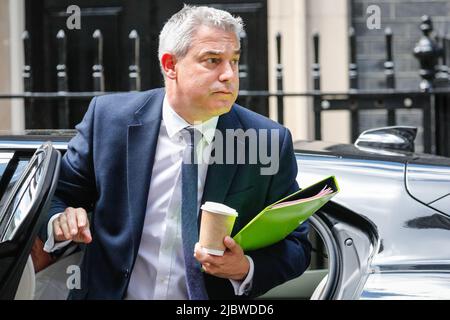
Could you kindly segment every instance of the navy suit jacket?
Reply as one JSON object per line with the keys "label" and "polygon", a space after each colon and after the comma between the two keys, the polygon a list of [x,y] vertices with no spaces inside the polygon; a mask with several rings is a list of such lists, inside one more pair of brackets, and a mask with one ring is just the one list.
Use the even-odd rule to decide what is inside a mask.
{"label": "navy suit jacket", "polygon": [[[164,88],[145,92],[105,95],[93,99],[81,123],[76,126],[77,134],[70,142],[61,163],[59,181],[46,222],[42,227],[41,238],[47,239],[46,226],[51,216],[62,211],[68,206],[85,208],[88,212],[92,210],[91,225],[93,240],[86,248],[81,270],[81,289],[71,290],[70,299],[121,299],[125,296],[140,243],[155,153],[162,115]],[[296,181],[297,167],[293,151],[292,139],[288,130],[277,123],[235,104],[229,112],[219,117],[217,129],[224,133],[226,129],[279,129],[279,172],[274,175],[260,175],[260,169],[269,165],[258,163],[211,164],[208,168],[202,201],[217,201],[236,209],[239,214],[232,232],[233,236],[263,208],[298,189]],[[263,249],[246,252],[253,259],[255,268],[250,298],[260,295],[273,287],[302,274],[310,262],[310,244],[307,238],[309,226],[306,221],[284,240]],[[236,298],[230,281],[204,274],[208,294],[211,299],[226,298]],[[249,150],[247,141],[243,140],[246,152]]]}

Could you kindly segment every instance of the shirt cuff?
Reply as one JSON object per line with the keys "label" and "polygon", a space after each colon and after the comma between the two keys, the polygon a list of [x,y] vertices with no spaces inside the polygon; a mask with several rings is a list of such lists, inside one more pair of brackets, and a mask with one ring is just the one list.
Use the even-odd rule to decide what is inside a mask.
{"label": "shirt cuff", "polygon": [[55,243],[54,239],[53,230],[53,221],[60,216],[63,212],[56,214],[50,218],[49,223],[48,221],[47,232],[48,238],[44,245],[44,246],[43,250],[49,253],[53,252],[64,247],[68,245],[72,240],[68,240],[56,243]]}
{"label": "shirt cuff", "polygon": [[251,257],[247,255],[244,256],[248,259],[250,265],[249,270],[249,271],[246,278],[242,281],[240,281],[229,279],[234,289],[234,292],[236,296],[248,295],[251,289],[254,271],[254,263]]}

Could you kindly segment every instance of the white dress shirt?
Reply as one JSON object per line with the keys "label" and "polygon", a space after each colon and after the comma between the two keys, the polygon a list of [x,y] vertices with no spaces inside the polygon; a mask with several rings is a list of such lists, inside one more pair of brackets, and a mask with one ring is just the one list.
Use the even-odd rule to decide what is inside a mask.
{"label": "white dress shirt", "polygon": [[[180,131],[191,125],[174,111],[165,96],[162,113],[162,120],[159,133],[147,203],[146,212],[140,245],[128,288],[126,299],[156,299],[160,300],[188,298],[181,233],[181,169],[183,152],[186,146]],[[208,121],[191,126],[203,134],[197,147],[198,167],[198,191],[197,208],[200,208],[205,183],[211,149],[218,118],[214,117]],[[244,281],[231,281],[236,295],[242,295],[250,290],[254,269],[253,260],[247,255],[250,265],[250,270]],[[49,221],[48,228],[49,237],[44,247],[45,251],[50,252],[58,249],[68,244],[70,240],[55,244],[53,236],[52,223],[56,216]]]}

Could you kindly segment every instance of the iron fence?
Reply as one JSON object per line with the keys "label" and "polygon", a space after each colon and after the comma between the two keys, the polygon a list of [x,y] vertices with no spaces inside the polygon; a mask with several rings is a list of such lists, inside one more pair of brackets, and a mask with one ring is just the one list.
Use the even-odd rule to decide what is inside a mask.
{"label": "iron fence", "polygon": [[[424,16],[421,23],[422,37],[414,49],[414,53],[420,64],[419,74],[422,79],[418,90],[396,90],[395,71],[395,64],[392,51],[393,33],[388,27],[385,31],[386,55],[384,66],[386,89],[364,90],[358,89],[358,66],[356,58],[356,36],[352,28],[349,33],[349,90],[345,92],[321,92],[321,74],[319,57],[320,39],[318,33],[313,36],[312,90],[303,92],[286,92],[283,87],[284,78],[282,60],[282,34],[276,34],[277,55],[276,74],[277,91],[276,92],[241,90],[239,96],[247,105],[259,99],[268,99],[275,96],[278,119],[280,123],[284,124],[285,99],[292,97],[305,97],[310,98],[314,114],[314,137],[319,141],[322,137],[322,113],[332,110],[348,110],[351,116],[351,138],[353,142],[361,132],[360,113],[366,110],[383,110],[386,114],[385,125],[405,124],[398,120],[398,111],[403,109],[421,111],[421,125],[423,132],[422,144],[424,152],[446,156],[450,156],[450,113],[449,109],[450,83],[447,64],[450,38],[445,37],[437,38],[432,36],[432,23],[430,17]],[[35,100],[56,100],[60,102],[58,115],[60,128],[69,128],[69,100],[88,100],[96,96],[111,93],[105,92],[103,68],[103,38],[100,30],[96,30],[93,35],[95,46],[95,57],[92,68],[93,92],[70,92],[67,85],[66,56],[66,38],[63,30],[57,33],[58,53],[58,63],[56,68],[57,92],[32,92],[33,84],[33,70],[31,64],[30,34],[27,30],[23,34],[25,57],[25,64],[23,70],[24,94],[0,94],[0,99],[23,99],[28,106],[32,107]],[[141,90],[139,55],[139,34],[134,30],[128,35],[131,46],[131,62],[128,75],[130,91]],[[246,83],[247,70],[246,59],[242,59],[244,63],[240,65],[241,83]],[[246,45],[246,35],[243,33],[242,44],[244,54]]]}

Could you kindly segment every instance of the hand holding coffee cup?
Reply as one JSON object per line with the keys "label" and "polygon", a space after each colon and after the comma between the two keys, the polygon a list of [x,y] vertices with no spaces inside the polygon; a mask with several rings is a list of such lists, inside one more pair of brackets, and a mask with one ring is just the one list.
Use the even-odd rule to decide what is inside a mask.
{"label": "hand holding coffee cup", "polygon": [[207,253],[214,255],[221,256],[224,254],[226,248],[223,242],[225,237],[230,235],[234,225],[235,220],[238,215],[236,210],[220,203],[206,201],[201,207],[202,211],[201,225],[200,230],[199,243]]}

